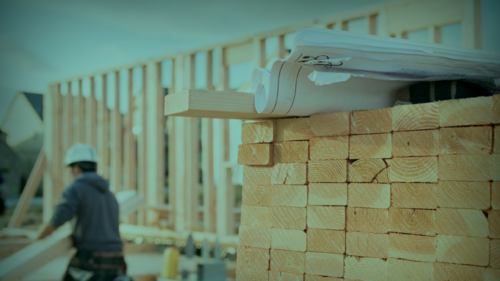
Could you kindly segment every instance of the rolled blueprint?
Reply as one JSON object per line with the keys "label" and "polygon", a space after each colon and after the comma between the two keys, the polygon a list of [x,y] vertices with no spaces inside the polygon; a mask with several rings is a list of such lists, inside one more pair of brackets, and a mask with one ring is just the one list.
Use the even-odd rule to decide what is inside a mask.
{"label": "rolled blueprint", "polygon": [[399,88],[409,84],[405,81],[394,81],[378,80],[341,74],[339,79],[344,81],[326,85],[318,86],[312,81],[308,77],[314,70],[293,62],[278,60],[273,64],[270,75],[271,79],[268,85],[261,84],[255,90],[255,105],[257,113],[300,116],[308,116],[312,114],[342,111],[348,111],[389,107],[394,104],[394,92]]}

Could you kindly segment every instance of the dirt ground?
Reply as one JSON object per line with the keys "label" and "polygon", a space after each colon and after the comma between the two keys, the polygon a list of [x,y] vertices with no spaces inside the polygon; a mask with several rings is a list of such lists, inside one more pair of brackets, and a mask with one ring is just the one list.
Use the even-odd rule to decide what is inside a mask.
{"label": "dirt ground", "polygon": [[[31,206],[24,218],[23,222],[21,227],[24,229],[35,230],[37,230],[40,225],[41,225],[43,220],[42,213],[42,207],[40,206]],[[13,208],[5,209],[5,213],[1,216],[0,217],[0,229],[7,227],[7,226],[12,215],[14,210]]]}

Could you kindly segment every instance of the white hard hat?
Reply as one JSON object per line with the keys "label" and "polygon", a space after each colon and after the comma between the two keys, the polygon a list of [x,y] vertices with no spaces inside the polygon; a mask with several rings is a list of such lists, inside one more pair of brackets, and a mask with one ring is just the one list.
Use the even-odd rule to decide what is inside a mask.
{"label": "white hard hat", "polygon": [[73,163],[80,162],[93,162],[97,163],[99,160],[99,158],[96,151],[92,146],[85,144],[81,143],[77,143],[70,147],[67,152],[64,161],[64,165],[69,165]]}

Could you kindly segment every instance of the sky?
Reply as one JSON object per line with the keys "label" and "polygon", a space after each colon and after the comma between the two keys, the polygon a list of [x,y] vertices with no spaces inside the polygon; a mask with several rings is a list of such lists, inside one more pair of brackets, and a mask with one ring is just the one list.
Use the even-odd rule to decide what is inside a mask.
{"label": "sky", "polygon": [[[245,1],[225,0],[206,1],[202,0],[185,1],[157,0],[140,1],[122,0],[95,1],[29,0],[0,0],[0,124],[15,94],[20,91],[39,93],[47,93],[47,85],[52,81],[148,59],[183,50],[244,37],[263,32],[319,19],[335,13],[355,9],[366,5],[392,1],[384,0],[354,0],[350,1],[338,0],[282,0],[278,1],[262,0]],[[500,51],[500,37],[495,33],[500,24],[500,0],[482,0],[483,49]],[[410,39],[417,40],[427,37],[425,31],[409,35]],[[457,26],[451,25],[447,34],[457,33]],[[455,44],[457,37],[449,36],[450,44]]]}

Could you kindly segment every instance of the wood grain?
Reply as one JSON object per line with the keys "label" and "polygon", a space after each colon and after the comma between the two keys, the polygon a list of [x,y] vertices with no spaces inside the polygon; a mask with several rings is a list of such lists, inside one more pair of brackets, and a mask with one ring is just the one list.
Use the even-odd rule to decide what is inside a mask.
{"label": "wood grain", "polygon": [[322,161],[309,161],[308,166],[308,178],[309,182],[315,183],[317,182],[321,183],[334,182],[346,182],[347,178],[347,160],[324,160]]}
{"label": "wood grain", "polygon": [[272,195],[271,202],[272,206],[278,206],[299,207],[305,207],[307,204],[307,197],[308,187],[305,185],[272,185]]}
{"label": "wood grain", "polygon": [[344,274],[344,256],[340,254],[319,253],[313,252],[306,252],[306,273],[308,274],[328,276],[335,277],[342,277]]}
{"label": "wood grain", "polygon": [[452,154],[456,155],[471,154],[489,154],[492,150],[492,136],[493,130],[491,126],[481,126],[479,127],[468,127],[446,128],[442,128],[439,130],[440,150],[440,154]]}
{"label": "wood grain", "polygon": [[500,270],[491,268],[486,268],[485,270],[485,274],[484,281],[496,281],[500,280]]}
{"label": "wood grain", "polygon": [[272,207],[272,227],[278,228],[303,230],[306,229],[306,208],[286,207]]}
{"label": "wood grain", "polygon": [[402,280],[409,281],[432,280],[434,279],[434,268],[433,263],[429,263],[409,261],[402,260],[391,258],[389,258],[387,262],[388,262],[388,277],[387,281],[397,281]]}
{"label": "wood grain", "polygon": [[293,251],[305,252],[307,247],[307,240],[305,231],[299,230],[287,229],[271,228],[271,246],[273,249],[277,249]]}
{"label": "wood grain", "polygon": [[375,258],[367,258],[349,257],[345,257],[345,273],[344,278],[351,280],[366,280],[383,281],[387,280],[387,275],[388,265],[387,261],[381,259]]}
{"label": "wood grain", "polygon": [[390,188],[390,184],[382,184],[360,183],[350,183],[348,186],[348,206],[351,207],[379,208],[389,208],[391,199]]}
{"label": "wood grain", "polygon": [[491,210],[488,215],[489,236],[491,238],[500,238],[500,211],[496,210]]}
{"label": "wood grain", "polygon": [[299,163],[278,163],[273,166],[271,181],[272,184],[292,184],[299,185],[307,183],[307,164]]}
{"label": "wood grain", "polygon": [[345,207],[321,206],[307,206],[307,227],[310,228],[324,229],[343,230],[345,229]]}
{"label": "wood grain", "polygon": [[[255,120],[267,119],[283,117],[288,117],[285,115],[259,114],[255,109],[254,102],[255,97],[253,93],[229,91],[218,91],[194,89],[188,89],[183,91],[166,95],[164,99],[164,116],[192,117],[205,118],[230,119]],[[155,68],[158,62],[151,61],[147,64]],[[157,82],[153,79],[147,80]]]}
{"label": "wood grain", "polygon": [[351,114],[351,134],[365,134],[386,133],[390,133],[392,130],[392,108],[382,108],[384,109],[365,110],[353,111]]}
{"label": "wood grain", "polygon": [[485,266],[489,264],[489,238],[471,238],[459,236],[441,235],[437,235],[437,261],[442,262]]}
{"label": "wood grain", "polygon": [[393,133],[392,138],[392,150],[393,156],[397,157],[418,156],[430,156],[437,155],[439,151],[439,130],[426,130],[422,131],[396,132]]}
{"label": "wood grain", "polygon": [[347,183],[310,183],[308,189],[308,205],[330,205],[347,206]]}
{"label": "wood grain", "polygon": [[[493,209],[500,209],[500,182],[492,182],[491,185],[491,205]],[[484,207],[483,209],[485,209]]]}
{"label": "wood grain", "polygon": [[254,143],[271,143],[275,140],[276,126],[276,121],[267,121],[263,122],[242,123],[242,131],[241,140],[243,144]]}
{"label": "wood grain", "polygon": [[474,237],[488,237],[488,223],[487,219],[481,210],[459,209],[438,208],[436,212],[436,230],[438,234],[452,235]]}
{"label": "wood grain", "polygon": [[296,274],[304,274],[305,270],[305,258],[306,260],[305,252],[299,252],[279,250],[275,249],[271,249],[271,262],[270,267],[272,271],[286,272]]}
{"label": "wood grain", "polygon": [[392,206],[398,208],[409,208],[432,209],[436,209],[438,203],[436,198],[437,190],[437,185],[429,183],[392,183],[391,186]]}
{"label": "wood grain", "polygon": [[253,206],[242,205],[241,208],[241,226],[262,227],[268,227],[268,228],[272,226],[271,211],[271,207]]}
{"label": "wood grain", "polygon": [[270,249],[271,245],[271,228],[255,227],[240,226],[239,231],[239,246],[243,246],[254,247],[259,248]]}
{"label": "wood grain", "polygon": [[349,135],[350,131],[350,112],[336,112],[338,113],[315,114],[311,116],[311,131],[314,136],[332,136]]}
{"label": "wood grain", "polygon": [[379,176],[384,172],[382,171],[387,171],[388,165],[384,159],[361,159],[349,164],[348,172],[348,176],[349,182],[373,182],[379,179],[378,183],[388,183],[387,173],[385,179]]}
{"label": "wood grain", "polygon": [[259,165],[268,166],[273,164],[273,144],[243,144],[238,146],[238,165]]}
{"label": "wood grain", "polygon": [[346,242],[345,238],[347,234],[343,231],[339,231],[320,229],[311,229],[313,228],[307,230],[307,252],[321,252],[328,253],[341,254],[345,253]]}
{"label": "wood grain", "polygon": [[390,231],[392,232],[412,234],[418,234],[422,235],[433,236],[436,234],[435,220],[436,214],[435,216],[436,211],[432,210],[406,209],[391,208],[389,211]]}
{"label": "wood grain", "polygon": [[389,167],[389,178],[391,182],[437,182],[438,178],[438,161],[437,157],[407,157],[405,158],[393,158]]}
{"label": "wood grain", "polygon": [[485,272],[484,267],[481,267],[464,265],[445,263],[436,262],[434,265],[434,281],[448,281],[452,280],[461,281],[483,281]]}
{"label": "wood grain", "polygon": [[331,277],[325,276],[315,275],[305,274],[305,281],[336,281],[345,280],[342,278]]}
{"label": "wood grain", "polygon": [[247,268],[263,270],[269,270],[269,266],[270,256],[269,249],[265,249],[248,247],[240,246],[237,250],[238,255],[237,264],[238,268]]}
{"label": "wood grain", "polygon": [[352,232],[377,233],[387,233],[389,229],[388,210],[384,209],[375,209],[357,208],[353,208],[347,207],[347,231]]}
{"label": "wood grain", "polygon": [[264,185],[270,185],[271,183],[271,178],[274,167],[260,166],[244,166],[243,169],[243,185],[253,186]]}
{"label": "wood grain", "polygon": [[489,181],[492,177],[490,171],[490,155],[441,155],[439,158],[439,179],[449,181]]}
{"label": "wood grain", "polygon": [[267,281],[268,279],[268,272],[270,271],[264,270],[254,269],[242,267],[238,267],[236,271],[237,280],[240,281]]}
{"label": "wood grain", "polygon": [[500,154],[500,126],[498,125],[494,127],[494,139],[493,143],[494,145],[493,149],[493,153],[498,154]]}
{"label": "wood grain", "polygon": [[500,154],[495,154],[491,155],[491,177],[493,181],[500,181]]}
{"label": "wood grain", "polygon": [[274,148],[273,163],[306,163],[309,159],[309,141],[291,141],[289,142],[282,142],[274,143]]}
{"label": "wood grain", "polygon": [[335,137],[316,137],[310,139],[310,159],[313,160],[344,159],[347,159],[349,151],[349,136],[337,136]]}
{"label": "wood grain", "polygon": [[[490,182],[468,182],[446,181],[439,181],[437,187],[437,202],[439,207],[446,208],[480,209],[488,209],[490,205]],[[493,190],[491,195],[494,195]]]}
{"label": "wood grain", "polygon": [[449,100],[439,102],[440,109],[439,114],[439,123],[441,127],[487,124],[491,124],[493,120],[493,103],[491,95],[490,97],[483,97],[463,99]]}
{"label": "wood grain", "polygon": [[409,131],[431,129],[435,129],[439,127],[439,108],[438,103],[426,103],[424,104],[406,105],[394,106],[392,109],[393,131]]}
{"label": "wood grain", "polygon": [[372,135],[351,135],[349,141],[349,159],[358,159],[381,158],[392,158],[392,151],[391,134],[374,134]]}
{"label": "wood grain", "polygon": [[364,257],[381,258],[388,258],[389,234],[379,234],[356,232],[346,232],[346,254],[349,255]]}
{"label": "wood grain", "polygon": [[408,260],[428,262],[432,262],[436,261],[436,237],[430,237],[411,235],[390,233],[389,236],[390,243],[389,244],[389,257],[395,258],[399,258]]}
{"label": "wood grain", "polygon": [[492,96],[493,104],[493,123],[496,124],[500,124],[500,94],[499,94]]}
{"label": "wood grain", "polygon": [[308,140],[311,134],[310,123],[310,118],[289,118],[287,119],[281,119],[277,120],[276,132],[276,136],[275,141],[280,142],[284,141],[299,140]]}
{"label": "wood grain", "polygon": [[490,267],[496,268],[500,268],[500,239],[491,239],[490,242]]}
{"label": "wood grain", "polygon": [[273,187],[269,185],[263,186],[251,186],[244,185],[242,188],[242,205],[265,206],[271,206],[272,202],[272,195]]}
{"label": "wood grain", "polygon": [[273,271],[269,271],[269,281],[303,281],[304,279],[304,275],[292,274],[292,273]]}

